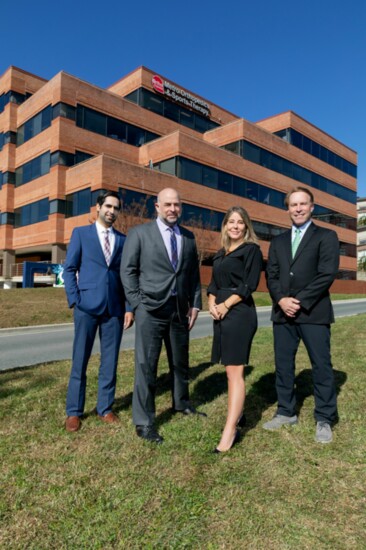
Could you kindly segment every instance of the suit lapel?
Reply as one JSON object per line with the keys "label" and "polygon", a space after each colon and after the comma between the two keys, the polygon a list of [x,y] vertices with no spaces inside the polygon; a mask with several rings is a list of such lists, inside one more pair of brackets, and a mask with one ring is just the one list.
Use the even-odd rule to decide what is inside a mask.
{"label": "suit lapel", "polygon": [[96,221],[91,227],[90,225],[91,232],[91,236],[93,244],[97,254],[100,255],[101,259],[105,262],[105,258],[103,249],[101,245],[96,227]]}
{"label": "suit lapel", "polygon": [[316,228],[316,227],[312,222],[309,227],[307,229],[304,236],[302,238],[296,252],[293,262],[296,261],[301,254],[304,249],[310,241]]}
{"label": "suit lapel", "polygon": [[178,260],[177,271],[180,270],[183,260],[183,256],[185,251],[186,241],[186,239],[184,235],[183,234],[182,230],[179,225],[179,229],[181,237],[181,248]]}
{"label": "suit lapel", "polygon": [[[113,230],[114,235],[115,239],[113,251],[110,262],[111,265],[113,261],[115,256],[116,255],[120,245],[121,236],[115,231]],[[104,251],[103,254],[104,256]]]}
{"label": "suit lapel", "polygon": [[161,233],[156,221],[152,223],[152,230],[155,231],[155,236],[156,238],[154,239],[157,245],[172,271],[174,271],[169,256],[168,252],[166,247]]}
{"label": "suit lapel", "polygon": [[292,262],[292,254],[291,241],[292,233],[290,229],[284,236],[285,243],[284,244],[286,258],[289,264],[293,263]]}

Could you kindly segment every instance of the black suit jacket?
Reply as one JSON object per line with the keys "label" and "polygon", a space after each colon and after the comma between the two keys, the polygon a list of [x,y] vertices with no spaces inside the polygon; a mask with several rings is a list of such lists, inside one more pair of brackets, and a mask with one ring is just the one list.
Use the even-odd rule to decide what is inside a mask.
{"label": "black suit jacket", "polygon": [[178,311],[181,318],[186,316],[190,307],[202,308],[198,257],[195,240],[193,233],[180,226],[180,230],[182,237],[182,245],[176,273],[172,266],[162,237],[156,221],[133,227],[129,232],[124,247],[121,265],[121,277],[127,298],[134,311],[142,301],[147,311],[152,311],[158,309],[171,297],[173,287],[177,290]]}
{"label": "black suit jacket", "polygon": [[329,289],[337,274],[339,263],[339,244],[337,235],[334,231],[320,227],[311,222],[301,241],[294,258],[292,260],[291,247],[291,230],[284,233],[274,239],[271,243],[266,274],[268,288],[273,301],[273,306],[271,319],[275,322],[285,322],[289,321],[278,304],[282,297],[294,297],[300,300],[301,308],[295,319],[296,323],[328,324],[334,322],[334,315],[329,293]]}

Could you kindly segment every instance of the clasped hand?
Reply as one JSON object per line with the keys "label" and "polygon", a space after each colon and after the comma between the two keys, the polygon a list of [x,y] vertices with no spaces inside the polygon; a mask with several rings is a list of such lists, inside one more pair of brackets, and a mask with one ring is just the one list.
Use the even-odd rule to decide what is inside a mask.
{"label": "clasped hand", "polygon": [[278,303],[278,304],[287,317],[294,318],[301,307],[300,302],[298,299],[291,297],[283,297]]}
{"label": "clasped hand", "polygon": [[211,317],[215,320],[222,320],[226,315],[228,311],[227,307],[223,304],[225,303],[222,303],[218,304],[214,304],[210,306],[209,310]]}

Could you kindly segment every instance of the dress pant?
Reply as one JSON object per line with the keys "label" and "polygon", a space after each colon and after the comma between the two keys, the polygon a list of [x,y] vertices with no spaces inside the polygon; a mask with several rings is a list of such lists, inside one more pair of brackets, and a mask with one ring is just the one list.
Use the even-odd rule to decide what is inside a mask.
{"label": "dress pant", "polygon": [[86,386],[86,372],[97,331],[99,327],[101,359],[98,378],[97,413],[102,416],[111,411],[115,395],[117,366],[120,346],[123,330],[124,317],[112,317],[106,312],[102,315],[92,315],[74,306],[74,325],[75,333],[74,337],[72,367],[69,381],[66,404],[66,416],[81,416],[84,410]]}
{"label": "dress pant", "polygon": [[153,311],[147,311],[142,303],[138,307],[135,312],[135,380],[133,396],[133,421],[135,425],[152,425],[155,421],[155,400],[157,377],[157,369],[163,341],[166,343],[169,365],[171,371],[173,408],[177,410],[184,410],[189,404],[189,342],[188,317],[180,321],[177,310],[176,297],[171,297],[163,307]]}
{"label": "dress pant", "polygon": [[296,414],[295,382],[295,358],[301,338],[302,339],[309,356],[312,367],[312,376],[314,388],[315,407],[314,414],[316,421],[325,421],[331,423],[337,419],[337,400],[335,383],[330,354],[330,325],[300,324],[288,322],[283,324],[277,323],[273,324],[276,374],[276,386],[278,401],[278,414],[286,416],[292,416]]}

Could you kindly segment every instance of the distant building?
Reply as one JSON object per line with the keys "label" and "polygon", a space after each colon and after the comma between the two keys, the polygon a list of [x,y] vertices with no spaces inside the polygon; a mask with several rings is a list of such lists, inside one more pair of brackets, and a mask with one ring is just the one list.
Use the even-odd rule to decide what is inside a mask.
{"label": "distant building", "polygon": [[358,217],[357,236],[357,255],[358,265],[362,264],[363,270],[359,269],[358,278],[366,281],[366,197],[364,198],[357,198],[357,213]]}
{"label": "distant building", "polygon": [[[15,267],[24,260],[63,262],[72,230],[76,226],[89,223],[96,216],[94,207],[97,194],[104,188],[120,191],[126,206],[148,198],[146,209],[150,214],[153,210],[153,198],[163,187],[173,186],[179,190],[184,204],[183,223],[188,225],[199,219],[202,226],[218,232],[226,209],[236,203],[250,212],[266,258],[270,239],[289,227],[289,219],[283,203],[286,192],[296,185],[306,185],[313,191],[316,203],[314,217],[320,225],[336,230],[341,244],[340,279],[355,280],[357,271],[356,237],[357,233],[356,193],[357,157],[355,152],[291,111],[254,123],[248,122],[144,67],[140,67],[107,89],[102,89],[61,71],[49,81],[12,66],[0,77],[0,281],[13,281]],[[218,245],[218,233],[209,246],[212,253]],[[240,94],[232,81],[233,93]]]}

